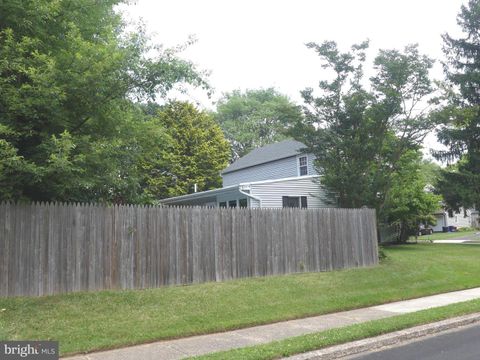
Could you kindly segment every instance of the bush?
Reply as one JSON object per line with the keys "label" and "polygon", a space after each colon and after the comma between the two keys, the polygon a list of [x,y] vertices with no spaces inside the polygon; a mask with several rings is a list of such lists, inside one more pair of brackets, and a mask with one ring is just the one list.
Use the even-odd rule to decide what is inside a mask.
{"label": "bush", "polygon": [[466,232],[478,230],[478,228],[468,227],[461,227],[456,229],[458,230],[456,231],[461,232]]}
{"label": "bush", "polygon": [[380,261],[383,261],[387,259],[387,255],[383,247],[381,246],[379,246],[378,249],[378,256]]}

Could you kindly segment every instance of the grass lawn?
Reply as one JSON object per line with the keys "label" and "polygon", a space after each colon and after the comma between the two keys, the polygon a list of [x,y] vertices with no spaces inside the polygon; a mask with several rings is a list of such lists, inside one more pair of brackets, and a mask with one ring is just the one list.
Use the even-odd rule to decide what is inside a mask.
{"label": "grass lawn", "polygon": [[59,340],[62,354],[105,349],[151,341],[219,331],[369,306],[392,301],[480,286],[480,245],[453,245],[417,244],[385,248],[388,258],[380,265],[376,267],[321,273],[308,273],[186,286],[179,286],[139,291],[105,291],[93,293],[81,293],[33,298],[20,297],[0,299],[0,339],[18,340],[23,339]]}
{"label": "grass lawn", "polygon": [[[467,236],[470,236],[475,234],[479,232],[480,230],[476,230],[474,231],[468,231],[462,232],[464,231],[442,233],[442,232],[438,233],[434,233],[431,235],[426,235],[418,236],[418,240],[439,240],[456,239]],[[415,240],[415,236],[411,236],[409,240]]]}
{"label": "grass lawn", "polygon": [[275,359],[340,344],[380,335],[432,322],[440,321],[449,318],[474,313],[480,311],[480,300],[473,300],[471,301],[420,311],[413,313],[400,315],[389,318],[362,323],[291,338],[266,344],[220,352],[192,358],[198,360],[221,360],[225,359],[236,360],[266,360]]}

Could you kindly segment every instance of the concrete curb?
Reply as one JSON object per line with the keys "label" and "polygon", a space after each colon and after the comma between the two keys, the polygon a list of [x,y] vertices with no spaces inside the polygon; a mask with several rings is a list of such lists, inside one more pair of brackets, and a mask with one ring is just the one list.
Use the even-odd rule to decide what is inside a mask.
{"label": "concrete curb", "polygon": [[474,324],[480,322],[480,313],[477,313],[449,319],[429,324],[419,326],[378,336],[373,338],[369,338],[327,348],[297,355],[287,358],[290,360],[325,360],[336,359],[378,349],[389,346],[398,345],[404,342],[449,330],[462,326]]}

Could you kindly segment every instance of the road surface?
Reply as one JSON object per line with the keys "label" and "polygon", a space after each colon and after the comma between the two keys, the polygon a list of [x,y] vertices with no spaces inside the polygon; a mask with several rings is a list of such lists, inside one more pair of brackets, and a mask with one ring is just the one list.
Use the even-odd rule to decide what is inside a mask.
{"label": "road surface", "polygon": [[430,337],[403,345],[386,349],[386,350],[363,354],[352,357],[349,359],[362,360],[480,360],[480,325],[475,325]]}

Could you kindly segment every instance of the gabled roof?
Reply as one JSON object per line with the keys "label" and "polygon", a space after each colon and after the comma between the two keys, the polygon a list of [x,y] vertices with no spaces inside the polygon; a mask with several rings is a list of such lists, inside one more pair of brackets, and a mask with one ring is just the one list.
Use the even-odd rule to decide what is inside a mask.
{"label": "gabled roof", "polygon": [[223,170],[222,174],[233,172],[238,170],[286,158],[298,155],[306,146],[302,143],[291,139],[286,140],[271,144],[252,150],[251,152],[235,161],[224,170]]}

